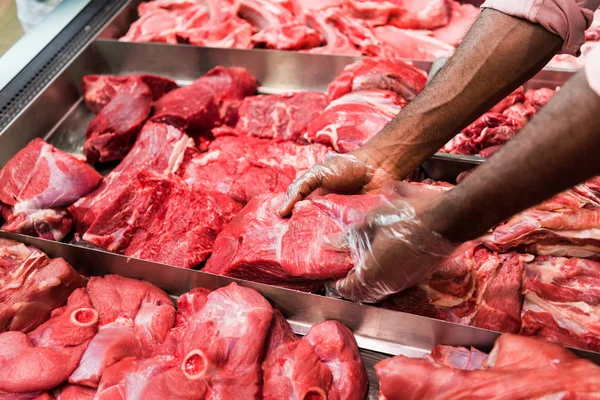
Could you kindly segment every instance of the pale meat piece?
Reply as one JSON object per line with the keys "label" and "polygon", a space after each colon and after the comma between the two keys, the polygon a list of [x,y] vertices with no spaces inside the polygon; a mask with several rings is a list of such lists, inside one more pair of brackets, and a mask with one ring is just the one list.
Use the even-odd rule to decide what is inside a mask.
{"label": "pale meat piece", "polygon": [[25,393],[41,390],[50,390],[63,383],[75,369],[90,341],[96,333],[98,324],[98,314],[92,306],[89,298],[82,288],[73,291],[66,306],[53,310],[51,318],[28,334],[16,331],[0,333],[0,368],[3,372],[0,376],[0,391],[7,392]]}
{"label": "pale meat piece", "polygon": [[320,46],[323,40],[318,32],[302,23],[297,22],[293,22],[288,24],[273,26],[264,29],[252,36],[251,40],[255,48],[262,48],[284,50],[305,50],[314,48]]}
{"label": "pale meat piece", "polygon": [[0,332],[11,330],[29,332],[36,328],[50,317],[52,310],[63,306],[74,290],[85,285],[85,279],[61,258],[52,260],[39,250],[11,240],[0,239]]}
{"label": "pale meat piece", "polygon": [[254,31],[253,26],[247,22],[235,16],[233,16],[228,19],[215,25],[205,25],[201,28],[196,28],[176,33],[178,42],[192,44],[201,46],[223,48],[240,48],[244,49],[251,48]]}
{"label": "pale meat piece", "polygon": [[325,44],[322,46],[313,48],[307,51],[310,53],[317,54],[333,54],[340,55],[357,56],[361,54],[349,38],[337,27],[333,23],[327,19],[327,10],[315,10],[305,15],[307,25],[319,33],[324,40]]}
{"label": "pale meat piece", "polygon": [[294,22],[294,17],[291,11],[282,5],[275,1],[261,0],[239,0],[239,6],[238,15],[249,22],[258,31],[271,27],[274,27],[288,24]]}
{"label": "pale meat piece", "polygon": [[452,0],[392,0],[401,6],[403,12],[390,20],[390,25],[405,29],[433,29],[445,26],[449,24],[452,16]]}
{"label": "pale meat piece", "polygon": [[590,361],[579,358],[559,345],[548,343],[538,339],[528,338],[505,333],[496,342],[494,348],[481,369],[463,370],[458,366],[440,365],[429,358],[415,359],[402,356],[387,359],[375,365],[375,369],[380,381],[380,399],[386,400],[427,399],[453,399],[464,398],[484,400],[492,398],[501,400],[555,398],[595,398],[600,392],[600,368]]}
{"label": "pale meat piece", "polygon": [[407,101],[399,97],[396,93],[384,90],[369,89],[349,93],[331,102],[325,109],[308,127],[306,139],[310,141],[331,145],[337,152],[345,153],[355,150],[376,134],[390,121],[398,114]]}
{"label": "pale meat piece", "polygon": [[452,10],[450,20],[446,26],[440,27],[432,31],[432,35],[436,38],[452,46],[458,46],[467,32],[480,14],[480,9],[470,4],[462,4],[457,1],[452,1],[451,6]]}
{"label": "pale meat piece", "polygon": [[417,60],[432,61],[438,58],[448,57],[454,53],[454,47],[432,36],[430,31],[402,29],[389,25],[374,28],[373,32],[376,37],[384,46],[385,54],[397,58]]}
{"label": "pale meat piece", "polygon": [[375,89],[393,91],[399,96],[408,101],[412,101],[423,89],[427,81],[427,74],[423,71],[400,60],[378,59],[369,59],[367,58],[346,66],[341,74],[337,76],[335,80],[330,83],[328,87],[328,95],[331,102],[348,93],[355,91]]}
{"label": "pale meat piece", "polygon": [[81,386],[68,384],[63,386],[59,389],[54,392],[54,396],[56,400],[93,400],[96,393],[96,390],[92,388]]}

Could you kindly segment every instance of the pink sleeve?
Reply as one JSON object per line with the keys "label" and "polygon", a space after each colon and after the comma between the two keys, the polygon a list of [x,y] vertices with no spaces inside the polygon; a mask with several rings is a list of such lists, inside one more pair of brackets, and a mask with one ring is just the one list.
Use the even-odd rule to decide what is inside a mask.
{"label": "pink sleeve", "polygon": [[585,71],[588,82],[591,88],[600,96],[600,45],[596,45],[585,57]]}
{"label": "pink sleeve", "polygon": [[565,41],[561,53],[578,55],[581,46],[585,41],[584,33],[593,20],[593,13],[600,5],[600,0],[488,0],[480,7],[494,9],[509,15],[522,18],[541,25],[551,32],[559,36]]}

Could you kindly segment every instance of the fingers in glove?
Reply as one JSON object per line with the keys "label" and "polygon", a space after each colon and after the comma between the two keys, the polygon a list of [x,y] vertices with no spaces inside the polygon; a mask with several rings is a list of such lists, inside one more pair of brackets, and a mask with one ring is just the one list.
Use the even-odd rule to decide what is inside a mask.
{"label": "fingers in glove", "polygon": [[296,203],[309,195],[314,191],[322,186],[322,182],[323,176],[320,164],[312,168],[291,185],[287,190],[283,205],[279,212],[281,217],[286,217],[291,213]]}

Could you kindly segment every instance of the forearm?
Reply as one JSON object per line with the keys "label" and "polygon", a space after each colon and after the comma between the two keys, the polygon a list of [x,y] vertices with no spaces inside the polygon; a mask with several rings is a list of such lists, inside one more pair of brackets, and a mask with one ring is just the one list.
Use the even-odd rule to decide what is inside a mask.
{"label": "forearm", "polygon": [[562,39],[538,25],[491,10],[484,10],[446,66],[442,69],[426,89],[377,135],[359,149],[397,178],[402,178],[411,172],[461,130],[540,70],[561,47]]}
{"label": "forearm", "polygon": [[476,238],[501,221],[595,175],[600,172],[600,136],[597,123],[600,112],[600,97],[590,88],[583,70],[570,80],[517,136],[454,189],[436,199],[428,212],[424,217],[431,228],[450,239],[462,241]]}

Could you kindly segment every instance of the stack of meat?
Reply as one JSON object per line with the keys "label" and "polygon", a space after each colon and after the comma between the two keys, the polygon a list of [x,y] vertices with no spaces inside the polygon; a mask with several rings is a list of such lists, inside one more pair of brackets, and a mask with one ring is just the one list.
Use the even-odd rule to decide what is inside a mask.
{"label": "stack of meat", "polygon": [[400,356],[385,360],[375,365],[375,369],[380,381],[380,399],[387,400],[426,399],[499,399],[503,400],[524,399],[571,399],[596,398],[600,393],[600,367],[592,362],[579,358],[574,354],[560,346],[535,339],[506,334],[499,338],[489,356],[475,349],[458,348],[446,346],[436,346],[429,355],[422,359],[416,359]]}
{"label": "stack of meat", "polygon": [[155,0],[142,3],[138,8],[139,19],[132,24],[128,32],[121,40],[128,41],[184,43],[213,47],[261,48],[305,51],[318,54],[361,55],[427,60],[450,55],[478,15],[480,10],[469,4],[462,4],[453,0],[394,0],[376,1],[354,0],[331,0],[323,2],[311,0],[286,0],[280,1],[254,0],[228,1],[208,0]]}
{"label": "stack of meat", "polygon": [[168,295],[150,283],[113,275],[90,278],[88,283],[61,259],[51,260],[38,250],[15,242],[3,241],[1,245],[3,275],[0,344],[0,398],[22,398],[67,399],[72,398],[95,399],[155,399],[176,398],[263,399],[301,398],[364,399],[367,387],[367,375],[353,335],[349,329],[334,320],[316,324],[302,339],[297,338],[284,318],[256,291],[233,284],[214,291],[195,289],[181,296],[176,310]]}
{"label": "stack of meat", "polygon": [[442,148],[440,152],[455,154],[472,155],[479,155],[483,157],[489,157],[523,128],[539,109],[545,105],[554,95],[555,91],[547,88],[533,89],[526,91],[521,87],[499,103],[456,136]]}

